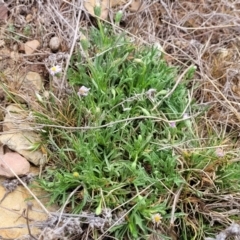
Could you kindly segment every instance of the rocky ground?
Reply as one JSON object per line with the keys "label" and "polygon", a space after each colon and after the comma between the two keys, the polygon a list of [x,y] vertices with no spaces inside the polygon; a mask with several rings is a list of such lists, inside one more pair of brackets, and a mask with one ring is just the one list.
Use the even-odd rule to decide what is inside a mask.
{"label": "rocky ground", "polygon": [[[74,0],[15,0],[0,0],[0,96],[1,104],[0,113],[1,127],[0,144],[0,171],[2,187],[0,189],[1,208],[0,221],[0,237],[7,239],[17,239],[26,234],[30,236],[40,230],[33,229],[29,232],[26,221],[27,218],[35,219],[39,221],[47,218],[47,214],[36,200],[30,208],[24,200],[30,196],[29,192],[25,187],[17,186],[17,190],[13,191],[7,187],[5,180],[11,178],[28,174],[38,175],[47,158],[45,150],[40,148],[34,151],[35,147],[32,142],[41,141],[38,134],[34,130],[34,117],[17,104],[24,103],[26,108],[38,108],[36,102],[39,96],[48,97],[50,87],[54,90],[60,99],[67,95],[70,88],[67,83],[66,72],[71,58],[81,38],[88,37],[79,33],[78,29],[85,31],[95,22],[94,13],[95,0],[87,2]],[[123,17],[118,27],[114,25],[115,31],[123,29],[140,44],[157,45],[165,54],[165,58],[169,65],[178,66],[183,69],[193,64],[198,67],[192,83],[196,85],[193,92],[189,93],[202,106],[211,106],[211,110],[203,116],[199,130],[200,135],[204,137],[206,130],[210,127],[219,135],[230,134],[225,144],[236,149],[238,142],[240,121],[239,106],[240,90],[239,67],[239,51],[240,41],[239,37],[240,5],[239,1],[229,1],[225,0],[213,1],[202,0],[182,1],[159,0],[155,1],[102,1],[102,7],[101,17],[102,21],[113,23],[114,16],[118,11],[122,11]],[[65,70],[61,82],[50,82],[50,68],[56,65],[60,66]],[[22,163],[17,165],[11,159],[18,159]],[[37,208],[42,213],[38,213]]]}

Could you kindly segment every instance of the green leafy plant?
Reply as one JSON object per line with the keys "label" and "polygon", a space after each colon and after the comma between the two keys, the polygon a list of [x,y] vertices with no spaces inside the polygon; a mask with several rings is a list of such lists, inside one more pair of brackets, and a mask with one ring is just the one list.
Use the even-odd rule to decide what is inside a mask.
{"label": "green leafy plant", "polygon": [[31,30],[31,25],[26,25],[23,30],[23,34],[27,37],[30,36],[32,29]]}
{"label": "green leafy plant", "polygon": [[[68,71],[68,78],[70,83],[76,91],[71,95],[60,105],[54,98],[50,98],[48,103],[43,103],[42,112],[35,113],[38,121],[45,124],[43,136],[45,140],[44,144],[48,146],[50,163],[54,167],[48,167],[43,176],[39,181],[41,186],[47,191],[51,193],[51,203],[57,203],[63,207],[73,190],[80,186],[77,192],[70,198],[65,210],[74,213],[85,211],[93,212],[100,217],[104,209],[110,209],[117,219],[113,225],[104,228],[104,234],[99,231],[92,231],[95,238],[107,233],[118,239],[146,239],[151,234],[162,238],[169,239],[169,224],[173,225],[174,221],[182,227],[182,232],[172,226],[172,233],[177,234],[180,239],[200,239],[205,234],[199,231],[206,223],[204,214],[199,213],[195,215],[191,213],[191,209],[204,193],[208,183],[212,192],[216,191],[216,185],[223,186],[227,173],[221,174],[226,166],[227,158],[217,156],[214,150],[199,148],[200,144],[194,127],[195,123],[191,116],[192,112],[192,100],[188,98],[187,82],[193,75],[194,68],[189,68],[182,80],[177,82],[178,69],[168,66],[157,49],[146,46],[137,46],[125,34],[115,35],[108,26],[103,25],[98,21],[98,29],[93,27],[90,31],[88,40],[82,40],[81,51],[72,57],[71,65]],[[191,218],[198,214],[199,221],[197,225]],[[206,169],[210,170],[219,176],[215,179]],[[177,197],[182,200],[175,203]],[[156,231],[160,225],[162,231]],[[201,150],[184,150],[198,148]],[[211,163],[214,167],[210,168]]]}

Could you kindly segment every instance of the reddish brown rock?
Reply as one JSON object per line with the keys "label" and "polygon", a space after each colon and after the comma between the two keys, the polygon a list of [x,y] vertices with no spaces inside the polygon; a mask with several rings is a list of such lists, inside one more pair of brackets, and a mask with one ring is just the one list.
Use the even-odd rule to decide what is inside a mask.
{"label": "reddish brown rock", "polygon": [[0,155],[0,176],[3,176],[9,178],[14,177],[14,175],[9,168],[9,167],[19,176],[25,175],[25,174],[29,173],[30,167],[30,165],[28,161],[19,154],[17,153],[11,152],[9,152],[3,155]]}

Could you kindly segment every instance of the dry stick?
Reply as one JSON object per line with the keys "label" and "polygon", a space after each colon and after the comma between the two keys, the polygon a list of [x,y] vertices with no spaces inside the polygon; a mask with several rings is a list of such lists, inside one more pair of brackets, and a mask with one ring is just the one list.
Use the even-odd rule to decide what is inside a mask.
{"label": "dry stick", "polygon": [[130,199],[118,206],[112,210],[112,212],[115,211],[125,205],[129,202],[130,202],[137,197],[143,193],[149,188],[156,183],[153,183],[151,184],[135,195]]}
{"label": "dry stick", "polygon": [[63,213],[64,210],[70,199],[73,195],[81,186],[80,184],[78,187],[76,187],[68,197],[66,201],[63,206],[59,216],[59,219],[55,227],[56,228],[57,228],[61,220]]}
{"label": "dry stick", "polygon": [[[63,88],[67,72],[67,70],[69,66],[70,62],[74,49],[78,36],[76,35],[78,35],[80,19],[82,11],[77,12],[80,14],[78,14],[77,23],[75,29],[74,37],[70,51],[69,56],[67,60],[64,72],[62,79],[61,85],[60,86],[60,90],[58,96],[58,98],[60,98]],[[82,7],[83,1],[81,1],[81,9]]]}
{"label": "dry stick", "polygon": [[11,192],[7,190],[4,195],[0,201],[0,205],[4,200]]}
{"label": "dry stick", "polygon": [[[54,127],[59,129],[74,130],[90,130],[99,129],[112,126],[112,125],[120,123],[125,122],[142,119],[151,119],[155,121],[160,121],[168,123],[170,123],[172,122],[159,117],[149,116],[140,116],[136,117],[128,118],[124,119],[98,126],[94,127],[95,126],[77,127],[68,127],[59,125],[49,124],[39,124],[37,127],[33,128],[21,128],[21,131],[30,131],[34,130],[37,131],[41,131],[43,127]],[[189,119],[198,115],[199,114],[195,114],[190,117],[186,118],[182,118],[174,120],[176,122],[180,122],[184,120]],[[5,135],[6,134],[7,134],[19,132],[19,129],[17,128],[15,129],[17,130],[4,132]],[[3,134],[1,132],[0,135]]]}
{"label": "dry stick", "polygon": [[224,25],[220,25],[205,27],[184,27],[173,24],[164,20],[161,21],[171,26],[173,26],[180,29],[193,30],[203,30],[208,29],[223,28],[236,27],[240,27],[238,25],[234,24]]}
{"label": "dry stick", "polygon": [[[169,123],[172,122],[165,119],[159,117],[149,116],[137,116],[139,117],[134,117],[118,120],[114,122],[107,123],[99,126],[93,127],[89,126],[83,127],[67,127],[59,125],[49,124],[38,124],[37,129],[41,130],[40,129],[40,127],[53,127],[61,129],[72,130],[91,130],[103,128],[108,127],[110,127],[116,124],[124,122],[132,121],[142,119],[152,119],[156,121],[161,121]],[[174,121],[176,122],[180,122],[186,119],[178,119]],[[28,129],[20,129],[23,130],[30,130]],[[31,130],[37,130],[33,128],[32,128]],[[5,132],[8,133],[10,132]],[[0,134],[1,136],[1,132]],[[17,132],[17,129],[16,130]]]}
{"label": "dry stick", "polygon": [[[12,213],[16,213],[14,214],[19,215],[19,219],[21,217],[25,218],[25,216],[21,216],[23,215],[15,211],[5,207],[1,206],[0,207],[1,208]],[[43,212],[41,211],[40,211],[41,213]],[[0,229],[2,229],[1,227]],[[14,228],[14,227],[13,226],[13,228]],[[3,229],[4,229],[4,228],[3,227]]]}
{"label": "dry stick", "polygon": [[[3,132],[5,133],[0,133],[0,135],[2,134],[6,134],[15,133],[19,131],[19,130],[24,131],[41,130],[42,127],[53,127],[61,129],[72,130],[90,130],[99,129],[112,126],[112,125],[120,123],[125,122],[142,119],[152,119],[156,121],[161,121],[169,123],[172,122],[165,119],[159,117],[149,116],[140,116],[136,117],[128,118],[120,120],[119,120],[102,125],[93,127],[95,126],[75,127],[68,127],[59,125],[49,124],[38,124],[38,126],[34,128],[20,128],[22,129],[17,128],[11,131]],[[175,120],[175,122],[179,122],[183,120],[184,119],[177,119],[179,120]],[[12,122],[11,120],[10,122]],[[35,124],[34,122],[33,124]]]}
{"label": "dry stick", "polygon": [[[168,123],[170,123],[172,122],[159,117],[149,116],[140,116],[136,117],[128,118],[112,122],[102,125],[94,127],[89,126],[83,127],[68,127],[59,125],[49,124],[40,124],[36,127],[28,128],[21,128],[21,131],[42,131],[42,128],[45,127],[52,127],[60,129],[72,130],[90,130],[99,129],[112,126],[112,125],[124,122],[126,122],[141,119],[151,119],[155,121],[160,121]],[[8,134],[15,133],[19,132],[19,129],[17,127],[16,129],[12,131],[8,131],[3,133],[0,132],[0,136],[2,134]],[[189,119],[193,117],[195,117],[199,114],[195,114],[190,117],[186,118],[182,118],[174,120],[176,122],[180,122],[184,120]],[[27,150],[29,149],[24,149]]]}
{"label": "dry stick", "polygon": [[27,226],[30,237],[31,237],[36,240],[38,239],[36,238],[32,235],[31,230],[29,224],[29,216],[28,218],[29,214],[29,210],[31,210],[32,206],[32,204],[27,203],[26,216]]}
{"label": "dry stick", "polygon": [[180,75],[175,84],[169,93],[164,96],[161,100],[162,101],[160,101],[153,107],[152,111],[156,109],[163,101],[165,99],[169,97],[174,92],[178,85],[185,75],[193,66],[192,65],[190,66],[187,68],[186,68],[184,72]]}
{"label": "dry stick", "polygon": [[171,228],[174,224],[175,219],[174,215],[176,207],[177,202],[178,200],[183,187],[183,184],[175,195],[173,204],[171,213],[170,226]]}
{"label": "dry stick", "polygon": [[[38,128],[32,128],[32,130],[40,130],[40,127],[53,127],[61,129],[72,130],[90,130],[99,129],[112,126],[112,125],[120,123],[125,122],[142,119],[151,119],[156,121],[160,121],[168,123],[170,123],[172,122],[159,117],[149,116],[140,116],[136,117],[128,118],[120,120],[119,120],[102,125],[94,127],[95,126],[77,127],[68,127],[59,125],[45,124],[40,124],[36,127]],[[182,118],[174,120],[176,122],[180,122],[184,120],[189,119],[198,115],[199,114],[195,114],[190,117],[186,118]],[[28,129],[21,129],[24,130],[30,130]],[[9,133],[8,131],[7,133]]]}
{"label": "dry stick", "polygon": [[28,187],[18,176],[12,169],[4,160],[1,156],[0,159],[0,160],[4,162],[11,172],[18,180],[27,190],[33,197],[38,203],[42,208],[47,215],[50,216],[52,215],[49,212],[44,206],[41,202],[35,195]]}

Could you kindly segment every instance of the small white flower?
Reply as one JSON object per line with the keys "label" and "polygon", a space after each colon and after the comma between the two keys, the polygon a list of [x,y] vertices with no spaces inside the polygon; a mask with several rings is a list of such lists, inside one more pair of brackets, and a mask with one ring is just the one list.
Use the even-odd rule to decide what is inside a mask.
{"label": "small white flower", "polygon": [[51,67],[49,71],[52,76],[54,76],[62,71],[62,68],[58,65]]}
{"label": "small white flower", "polygon": [[79,90],[77,94],[80,96],[87,96],[90,90],[91,89],[84,86],[83,85],[80,89],[79,87]]}
{"label": "small white flower", "polygon": [[170,127],[175,128],[176,128],[176,122],[172,121],[169,122]]}
{"label": "small white flower", "polygon": [[153,215],[152,216],[152,221],[154,225],[158,226],[161,222],[162,218],[161,214],[157,213]]}
{"label": "small white flower", "polygon": [[157,90],[153,88],[150,88],[146,93],[147,96],[154,97],[157,92]]}
{"label": "small white flower", "polygon": [[215,152],[216,156],[219,157],[224,157],[225,155],[225,154],[222,148],[217,148]]}
{"label": "small white flower", "polygon": [[184,121],[185,120],[189,118],[189,117],[188,113],[184,113],[183,116]]}
{"label": "small white flower", "polygon": [[157,90],[153,88],[151,88],[145,93],[146,95],[149,99],[149,101],[150,99],[153,103],[155,99],[154,99],[157,92]]}

